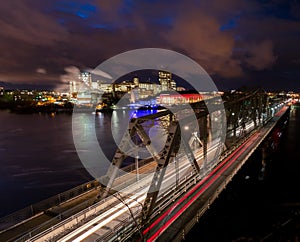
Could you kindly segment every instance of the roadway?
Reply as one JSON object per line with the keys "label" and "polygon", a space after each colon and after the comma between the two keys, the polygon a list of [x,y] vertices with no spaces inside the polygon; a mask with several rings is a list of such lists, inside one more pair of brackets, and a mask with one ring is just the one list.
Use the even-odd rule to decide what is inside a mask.
{"label": "roadway", "polygon": [[[192,210],[195,205],[204,204],[202,209],[210,205],[208,203],[213,201],[216,191],[220,192],[222,187],[239,169],[277,122],[273,117],[273,121],[257,131],[219,164],[216,163],[212,164],[213,170],[208,174],[206,170],[200,174],[195,174],[189,161],[185,156],[178,156],[175,162],[169,164],[165,174],[163,184],[160,190],[158,198],[158,203],[163,204],[162,208],[152,215],[152,220],[148,227],[139,232],[149,241],[170,239],[170,234],[176,235],[174,229],[178,232],[178,224],[184,224],[183,220],[186,216],[187,222],[193,214]],[[51,239],[57,241],[101,241],[101,238],[108,238],[107,235],[116,237],[121,230],[125,229],[129,229],[133,226],[138,227],[138,221],[141,211],[153,174],[139,174],[139,180],[134,182],[129,186],[101,201],[90,208],[56,226],[51,228],[27,241],[43,241]],[[207,160],[211,160],[218,148],[219,142],[216,140],[208,145],[208,149]],[[202,149],[198,149],[195,156],[203,171],[203,158]],[[172,200],[165,196],[171,192],[178,192],[179,189],[179,195]],[[86,217],[91,215],[92,219],[82,224],[82,216]],[[245,129],[251,129],[254,124],[248,123]],[[191,184],[186,182],[190,180],[197,184],[191,188]],[[276,114],[278,118],[283,114],[279,112]],[[280,112],[284,112],[283,108]],[[165,208],[170,204],[169,208]]]}
{"label": "roadway", "polygon": [[[166,194],[169,195],[170,190],[175,192],[178,186],[182,185],[186,180],[194,177],[196,182],[201,181],[190,191],[186,194],[149,227],[143,231],[143,236],[150,236],[149,241],[155,240],[155,236],[160,235],[169,225],[171,221],[179,217],[183,209],[187,207],[210,187],[210,191],[215,191],[217,184],[228,170],[233,169],[234,165],[240,162],[235,162],[242,153],[252,144],[255,139],[260,140],[261,138],[257,133],[252,136],[211,172],[207,175],[205,172],[200,175],[195,174],[186,156],[179,156],[175,162],[170,163],[167,167],[166,173],[158,197],[158,204],[163,204],[165,208],[167,204],[164,202],[172,203],[174,199],[166,199]],[[62,242],[71,241],[92,241],[104,239],[108,235],[117,234],[117,228],[124,225],[123,221],[127,220],[127,224],[137,224],[150,182],[154,174],[143,176],[138,182],[134,182],[131,186],[111,196],[111,199],[117,199],[121,202],[87,223],[81,226],[67,235],[58,240]],[[209,144],[207,156],[207,161],[213,161],[214,156],[219,144],[218,139]],[[202,149],[198,149],[195,155],[196,159],[203,172],[203,154]],[[253,122],[246,123],[245,132],[254,128]],[[161,212],[163,208],[159,208],[152,216],[152,217]],[[247,155],[251,153],[252,145],[249,151],[245,152]],[[184,185],[183,193],[188,190]],[[166,218],[172,218],[166,223]],[[210,164],[211,168],[217,164]],[[157,231],[153,228],[161,228]]]}
{"label": "roadway", "polygon": [[[141,179],[133,184],[128,188],[111,196],[111,200],[117,197],[122,200],[120,203],[101,214],[94,219],[60,239],[58,241],[64,242],[71,241],[95,241],[95,238],[98,238],[104,235],[109,230],[113,230],[117,226],[119,222],[127,218],[134,221],[137,220],[140,215],[141,211],[153,174],[151,174]],[[160,191],[158,199],[159,200],[164,197],[167,190],[172,189],[177,180],[178,184],[182,183],[186,178],[195,175],[192,170],[191,164],[189,162],[185,157],[180,157],[177,161],[179,165],[170,164],[167,169],[164,178],[163,185]],[[218,146],[215,144],[208,148],[208,155],[212,157]],[[203,160],[202,150],[198,150],[196,157],[199,162],[202,166]],[[132,217],[133,213],[135,216],[134,220]]]}
{"label": "roadway", "polygon": [[179,240],[184,238],[184,229],[178,229],[184,227],[183,224],[188,224],[191,219],[195,218],[195,213],[199,218],[209,207],[209,206],[218,195],[226,186],[226,185],[238,171],[240,168],[269,133],[275,125],[280,117],[284,114],[288,107],[283,107],[267,125],[258,130],[232,153],[213,169],[211,173],[203,179],[189,191],[149,224],[142,232],[143,236],[146,241],[162,241]]}

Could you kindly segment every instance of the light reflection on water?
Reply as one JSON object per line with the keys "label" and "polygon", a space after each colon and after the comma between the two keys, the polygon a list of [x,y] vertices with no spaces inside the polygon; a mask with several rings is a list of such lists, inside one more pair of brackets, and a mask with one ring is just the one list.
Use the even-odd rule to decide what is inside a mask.
{"label": "light reflection on water", "polygon": [[39,114],[22,115],[10,113],[6,111],[0,111],[0,163],[1,167],[0,172],[0,191],[1,197],[0,216],[34,203],[85,182],[91,179],[90,175],[84,169],[78,157],[73,143],[72,134],[72,115],[60,114],[54,117],[46,114],[39,115]]}
{"label": "light reflection on water", "polygon": [[[73,142],[72,133],[72,115],[66,114],[51,115],[45,114],[31,114],[25,115],[11,113],[2,110],[0,113],[0,163],[1,167],[0,172],[0,192],[1,196],[0,217],[51,196],[93,179],[84,168],[78,156]],[[155,110],[130,110],[129,112],[125,111],[115,111],[112,113],[101,113],[97,114],[87,113],[81,113],[80,115],[87,120],[90,118],[95,118],[95,125],[98,140],[106,156],[111,160],[114,154],[116,147],[111,131],[111,127],[115,128],[117,132],[129,117],[138,117],[157,112]],[[116,136],[119,140],[122,136],[122,133],[118,132]],[[91,124],[87,123],[85,125],[89,126]]]}

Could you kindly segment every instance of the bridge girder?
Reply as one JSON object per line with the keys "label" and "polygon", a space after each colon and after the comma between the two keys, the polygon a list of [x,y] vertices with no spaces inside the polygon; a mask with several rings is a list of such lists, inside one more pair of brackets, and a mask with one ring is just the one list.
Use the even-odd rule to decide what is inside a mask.
{"label": "bridge girder", "polygon": [[[128,129],[123,138],[116,152],[106,176],[108,180],[107,184],[101,197],[106,197],[117,175],[118,170],[122,165],[123,162],[128,155],[124,150],[129,150],[130,142],[134,135],[137,135],[153,157],[156,164],[156,171],[151,182],[143,207],[141,217],[141,223],[144,224],[148,222],[152,211],[155,206],[159,190],[162,183],[165,172],[167,166],[176,155],[181,141],[185,152],[193,168],[195,173],[200,173],[200,168],[188,142],[188,138],[181,134],[179,122],[177,121],[173,110],[164,110],[157,113],[138,118],[131,119]],[[260,89],[250,93],[234,93],[223,103],[226,111],[227,127],[227,131],[233,130],[235,143],[237,138],[236,133],[237,127],[241,126],[244,127],[248,121],[252,120],[256,126],[256,122],[263,112],[266,112],[268,105],[268,98],[265,92]],[[207,164],[207,148],[209,132],[208,128],[211,122],[209,112],[219,111],[218,98],[211,98],[211,99],[191,104],[194,111],[194,116],[198,121],[203,148],[204,168]],[[153,119],[164,121],[164,128],[167,129],[167,140],[162,150],[157,154],[153,148],[149,137],[146,131],[143,127],[144,123]],[[182,118],[181,123],[190,123],[191,117]],[[229,141],[226,145],[227,149],[230,145]],[[220,153],[220,149],[225,149],[222,147],[218,147]],[[207,105],[209,105],[210,109],[208,112]]]}

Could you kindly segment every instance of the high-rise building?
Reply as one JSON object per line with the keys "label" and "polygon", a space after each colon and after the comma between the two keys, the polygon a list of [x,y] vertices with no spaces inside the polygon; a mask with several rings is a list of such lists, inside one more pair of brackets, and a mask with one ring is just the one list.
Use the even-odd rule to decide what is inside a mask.
{"label": "high-rise building", "polygon": [[176,82],[173,80],[172,79],[170,83],[170,87],[172,90],[176,90]]}
{"label": "high-rise building", "polygon": [[75,81],[70,81],[69,84],[70,85],[69,88],[70,95],[75,94],[73,93],[77,93],[77,86]]}
{"label": "high-rise building", "polygon": [[169,72],[163,71],[159,71],[159,81],[161,86],[161,90],[163,91],[167,91],[167,90],[171,89],[172,74]]}
{"label": "high-rise building", "polygon": [[134,77],[133,80],[133,82],[135,86],[139,86],[139,78],[138,77]]}
{"label": "high-rise building", "polygon": [[94,89],[98,90],[99,88],[99,82],[91,82],[91,86],[93,90]]}
{"label": "high-rise building", "polygon": [[91,73],[87,72],[81,72],[79,75],[79,80],[86,84],[88,87],[91,87],[92,83],[92,80]]}

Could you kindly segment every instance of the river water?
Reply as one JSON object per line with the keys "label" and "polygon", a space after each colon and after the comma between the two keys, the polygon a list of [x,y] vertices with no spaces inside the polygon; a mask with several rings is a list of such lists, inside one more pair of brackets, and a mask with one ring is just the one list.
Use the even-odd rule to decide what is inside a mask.
{"label": "river water", "polygon": [[63,114],[58,115],[38,114],[14,114],[7,111],[0,111],[0,163],[1,167],[0,172],[0,191],[1,197],[0,216],[10,213],[15,210],[17,210],[85,182],[91,179],[90,175],[84,169],[77,155],[72,138],[72,120],[71,115]]}
{"label": "river water", "polygon": [[[93,179],[89,172],[87,172],[77,154],[73,139],[72,130],[72,115],[62,113],[56,114],[16,114],[4,110],[0,110],[0,198],[0,217],[62,192]],[[99,144],[108,160],[112,160],[116,147],[114,139],[118,142],[121,138],[122,131],[128,123],[124,122],[131,117],[136,117],[145,115],[156,112],[156,110],[145,110],[131,111],[127,112],[123,111],[115,111],[112,113],[80,113],[76,112],[76,117],[81,121],[83,126],[88,130],[94,125]],[[101,174],[105,174],[107,169],[107,164],[103,164]]]}

